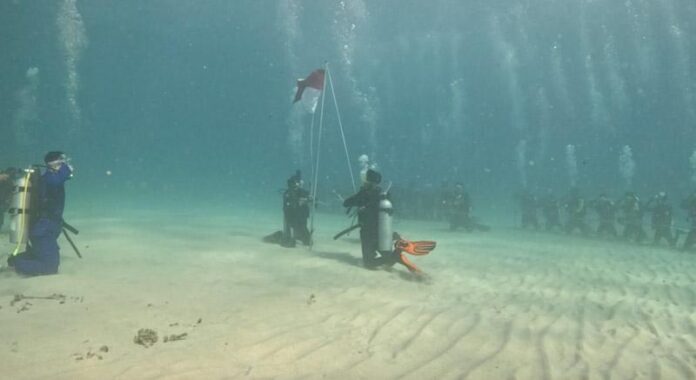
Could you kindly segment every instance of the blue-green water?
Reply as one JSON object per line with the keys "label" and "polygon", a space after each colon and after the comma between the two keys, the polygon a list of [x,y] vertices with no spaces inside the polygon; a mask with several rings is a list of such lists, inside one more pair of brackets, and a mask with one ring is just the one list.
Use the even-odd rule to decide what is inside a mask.
{"label": "blue-green water", "polygon": [[[525,188],[539,196],[551,189],[562,199],[575,184],[588,200],[605,191],[614,199],[633,189],[645,200],[658,191],[667,191],[681,230],[688,226],[684,211],[675,207],[696,185],[696,1],[692,0],[166,0],[0,0],[0,169],[40,162],[46,150],[63,150],[72,157],[76,176],[67,185],[66,219],[82,231],[74,240],[85,258],[79,260],[62,237],[60,275],[26,279],[0,267],[0,361],[5,378],[251,378],[576,379],[613,378],[692,379],[696,376],[695,255],[667,248],[604,239],[517,230],[513,195]],[[357,183],[361,155],[368,155],[394,189],[395,229],[407,239],[438,241],[433,254],[411,258],[427,275],[413,276],[399,264],[386,272],[362,269],[358,234],[334,241],[331,237],[351,221],[342,214],[317,214],[313,247],[289,249],[260,240],[283,225],[279,191],[296,168],[303,171],[307,185],[317,185],[320,210],[341,210],[336,194],[347,195]],[[442,183],[463,182],[474,203],[473,214],[492,227],[491,232],[452,233],[438,204]],[[295,82],[327,62],[336,96],[327,87],[323,113],[292,104]],[[157,330],[161,339],[154,347],[142,348],[133,337],[145,328]],[[346,159],[334,99],[339,107],[345,134]],[[13,252],[3,227],[0,252]],[[171,334],[189,335],[184,341],[164,341]],[[310,177],[319,155],[318,182]],[[322,113],[321,147],[316,143]]]}
{"label": "blue-green water", "polygon": [[[463,181],[476,199],[486,205],[509,201],[511,194],[525,185],[536,192],[551,187],[561,194],[570,186],[567,146],[574,146],[577,172],[572,180],[590,197],[603,190],[617,196],[629,187],[647,195],[664,188],[678,199],[692,188],[695,169],[689,161],[696,144],[696,2],[689,0],[563,1],[240,1],[4,1],[0,3],[0,137],[2,166],[22,166],[35,162],[49,149],[61,149],[72,155],[78,174],[70,189],[72,200],[128,197],[206,201],[251,199],[268,204],[277,201],[277,190],[297,167],[310,173],[309,114],[291,105],[295,80],[328,62],[342,116],[351,163],[358,172],[357,156],[367,153],[395,186],[418,188],[439,185],[441,181]],[[319,190],[324,199],[332,199],[331,190],[348,193],[351,185],[331,97],[327,97]],[[621,173],[619,159],[624,146],[630,146],[635,167],[632,174]]]}

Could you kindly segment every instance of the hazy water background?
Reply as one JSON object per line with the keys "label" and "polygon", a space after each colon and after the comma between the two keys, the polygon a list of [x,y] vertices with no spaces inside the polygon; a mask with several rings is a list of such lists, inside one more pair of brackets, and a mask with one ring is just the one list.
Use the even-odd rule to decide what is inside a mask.
{"label": "hazy water background", "polygon": [[[227,0],[193,1],[7,1],[0,2],[0,162],[3,166],[33,163],[48,149],[62,149],[73,155],[79,176],[70,188],[72,198],[96,200],[110,198],[135,202],[253,200],[260,207],[277,207],[277,190],[296,167],[309,173],[308,113],[290,105],[296,79],[329,61],[355,170],[359,154],[367,153],[376,161],[387,179],[400,186],[437,187],[442,180],[461,180],[483,205],[510,201],[510,195],[525,184],[535,192],[551,187],[561,194],[567,192],[573,172],[568,163],[568,145],[575,147],[576,182],[590,197],[603,190],[617,195],[630,186],[645,195],[665,188],[677,200],[692,188],[696,164],[688,160],[696,148],[696,2],[689,0],[563,1],[371,1]],[[320,192],[351,190],[331,103],[327,102]],[[632,174],[620,169],[619,158],[625,145],[630,146],[635,167]]]}

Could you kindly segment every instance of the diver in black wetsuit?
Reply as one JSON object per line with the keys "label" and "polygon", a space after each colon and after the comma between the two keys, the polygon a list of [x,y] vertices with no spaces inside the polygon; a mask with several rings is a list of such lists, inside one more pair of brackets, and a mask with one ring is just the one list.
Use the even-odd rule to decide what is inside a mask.
{"label": "diver in black wetsuit", "polygon": [[454,190],[445,202],[449,213],[450,230],[454,231],[459,227],[463,227],[468,230],[471,230],[470,226],[470,221],[471,203],[469,195],[464,189],[463,184],[457,183]]}
{"label": "diver in black wetsuit", "polygon": [[370,169],[366,172],[365,180],[359,191],[355,194],[345,199],[343,203],[344,207],[349,208],[358,207],[358,220],[360,227],[360,236],[363,260],[364,266],[369,269],[375,268],[381,265],[391,265],[397,262],[400,258],[393,252],[381,252],[379,249],[379,212],[380,202],[383,196],[389,196],[384,194],[379,184],[381,181],[381,174],[374,170]]}
{"label": "diver in black wetsuit", "polygon": [[626,192],[624,199],[621,205],[621,209],[623,216],[624,229],[623,232],[623,238],[627,240],[633,240],[638,243],[642,242],[646,234],[642,225],[644,210],[639,198],[634,192]]}
{"label": "diver in black wetsuit", "polygon": [[298,170],[287,182],[287,188],[283,195],[283,205],[284,223],[283,238],[281,245],[288,247],[294,247],[298,239],[301,243],[307,246],[311,245],[311,234],[307,227],[307,222],[310,212],[310,208],[309,204],[311,200],[310,194],[306,189],[302,188],[301,172]]}
{"label": "diver in black wetsuit", "polygon": [[566,210],[568,214],[568,218],[565,229],[567,234],[571,234],[576,228],[580,231],[582,235],[587,235],[589,229],[585,221],[586,209],[585,199],[580,194],[578,188],[573,188],[571,191],[570,196],[566,205]]}
{"label": "diver in black wetsuit", "polygon": [[654,235],[653,244],[658,245],[662,239],[666,240],[670,247],[676,246],[678,235],[672,235],[673,212],[672,207],[669,203],[666,192],[660,192],[647,202],[646,209],[651,212],[651,224],[654,231]]}
{"label": "diver in black wetsuit", "polygon": [[537,197],[527,190],[523,190],[520,194],[517,195],[517,200],[519,203],[521,214],[521,226],[523,229],[532,228],[538,231],[539,227],[539,224],[537,216],[537,211],[539,203]]}
{"label": "diver in black wetsuit", "polygon": [[551,190],[549,190],[546,196],[541,200],[540,205],[545,221],[545,227],[546,231],[551,231],[556,228],[562,231],[563,227],[560,220],[560,203]]}
{"label": "diver in black wetsuit", "polygon": [[696,191],[693,191],[687,198],[682,201],[680,205],[682,209],[686,210],[687,214],[687,219],[690,221],[691,225],[686,238],[681,249],[685,251],[690,249],[696,242]]}
{"label": "diver in black wetsuit", "polygon": [[460,227],[463,227],[467,232],[480,231],[489,231],[490,227],[479,222],[476,217],[471,215],[472,207],[471,198],[464,188],[463,183],[457,183],[454,190],[450,195],[450,197],[443,202],[443,206],[446,206],[449,213],[450,228],[451,232],[456,230]]}
{"label": "diver in black wetsuit", "polygon": [[600,194],[599,197],[591,202],[591,206],[595,211],[599,218],[599,223],[596,231],[597,235],[601,237],[607,235],[615,238],[618,234],[615,225],[616,204],[604,194]]}

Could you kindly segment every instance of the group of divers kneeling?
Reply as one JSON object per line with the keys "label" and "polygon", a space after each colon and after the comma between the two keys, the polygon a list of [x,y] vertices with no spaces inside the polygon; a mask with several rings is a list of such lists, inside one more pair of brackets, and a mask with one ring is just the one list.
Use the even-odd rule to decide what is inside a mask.
{"label": "group of divers kneeling", "polygon": [[[683,251],[690,249],[696,242],[696,190],[679,204],[686,212],[691,224],[689,229],[675,227],[673,208],[666,193],[662,190],[644,203],[635,192],[626,192],[622,198],[615,202],[602,192],[597,198],[586,201],[577,188],[573,188],[564,203],[550,192],[542,197],[538,197],[527,191],[520,193],[517,197],[521,218],[520,222],[523,229],[565,232],[567,234],[578,232],[583,236],[593,236],[601,238],[618,239],[643,244],[648,236],[644,227],[644,217],[649,213],[652,231],[652,243],[657,246],[664,240],[669,247],[676,248],[681,235],[685,233],[686,237],[680,247]],[[597,222],[594,228],[586,221],[590,212],[596,214]],[[561,221],[561,211],[565,211],[565,221]],[[539,219],[540,213],[544,220],[543,226]]]}
{"label": "group of divers kneeling", "polygon": [[[406,254],[420,256],[429,254],[437,246],[435,241],[411,241],[404,239],[392,229],[393,208],[388,191],[383,190],[380,185],[382,178],[381,174],[373,169],[368,169],[362,175],[362,185],[356,193],[342,200],[342,204],[348,214],[354,211],[357,215],[357,223],[335,235],[334,240],[354,230],[359,228],[363,264],[365,268],[373,269],[401,264],[414,274],[422,274],[422,271],[407,258]],[[286,247],[294,247],[299,242],[307,246],[312,245],[312,233],[307,226],[312,201],[309,191],[304,189],[300,171],[298,171],[287,180],[287,187],[283,194],[283,230],[273,233],[263,238],[266,242],[279,244]]]}

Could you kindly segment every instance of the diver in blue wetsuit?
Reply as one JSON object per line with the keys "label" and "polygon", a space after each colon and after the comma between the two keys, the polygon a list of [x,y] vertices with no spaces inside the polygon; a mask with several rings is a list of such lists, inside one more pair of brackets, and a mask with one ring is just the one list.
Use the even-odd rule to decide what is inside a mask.
{"label": "diver in blue wetsuit", "polygon": [[14,169],[8,169],[0,172],[0,228],[2,228],[4,220],[4,215],[9,207],[11,202],[12,196],[12,190],[13,186],[12,182],[13,172]]}
{"label": "diver in blue wetsuit", "polygon": [[68,164],[65,153],[54,151],[46,154],[44,159],[47,169],[41,176],[38,187],[38,194],[36,208],[29,232],[29,244],[26,251],[8,259],[8,265],[15,268],[16,272],[25,275],[44,275],[57,273],[60,260],[57,240],[63,228],[63,214],[65,203],[65,192],[64,183],[72,177],[73,168]]}

